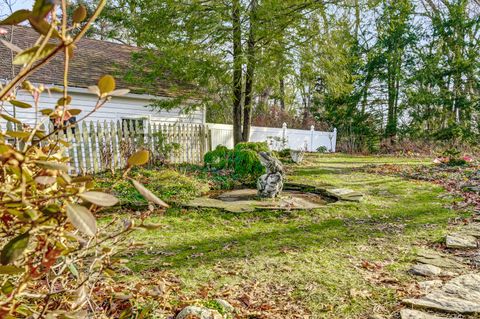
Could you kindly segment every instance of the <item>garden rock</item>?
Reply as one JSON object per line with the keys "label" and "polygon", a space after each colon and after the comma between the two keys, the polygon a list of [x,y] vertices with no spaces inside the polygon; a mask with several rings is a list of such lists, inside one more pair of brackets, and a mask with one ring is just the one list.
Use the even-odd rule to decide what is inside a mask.
{"label": "garden rock", "polygon": [[186,306],[180,313],[179,312],[175,318],[176,319],[223,319],[223,317],[218,311],[202,307],[196,306]]}
{"label": "garden rock", "polygon": [[290,155],[293,162],[297,164],[302,162],[304,157],[304,151],[294,150],[290,150]]}
{"label": "garden rock", "polygon": [[470,223],[462,228],[462,233],[479,238],[480,238],[480,223]]}
{"label": "garden rock", "polygon": [[235,312],[235,308],[227,301],[226,300],[217,298],[217,299],[213,300],[220,306],[221,306],[225,313],[231,313]]}
{"label": "garden rock", "polygon": [[445,317],[441,317],[429,314],[429,313],[422,312],[417,310],[407,309],[402,309],[400,313],[401,319],[448,319]]}
{"label": "garden rock", "polygon": [[480,313],[480,274],[468,274],[460,276],[449,281],[440,289],[434,291],[421,298],[415,299],[405,299],[403,302],[418,308],[427,308],[447,312],[466,314],[476,313]]}
{"label": "garden rock", "polygon": [[354,191],[350,189],[342,188],[338,188],[334,189],[327,189],[326,191],[332,196],[341,200],[349,201],[353,201],[357,202],[360,201],[363,196],[361,193]]}
{"label": "garden rock", "polygon": [[427,264],[416,264],[410,269],[410,273],[414,275],[429,277],[436,276],[440,275],[442,273],[442,269],[436,266],[431,265]]}
{"label": "garden rock", "polygon": [[418,285],[420,289],[424,292],[429,292],[433,290],[434,289],[441,287],[443,284],[444,283],[440,280],[430,280],[426,281],[418,282]]}
{"label": "garden rock", "polygon": [[265,152],[259,152],[259,158],[261,163],[266,169],[266,174],[261,175],[257,180],[257,184],[258,196],[266,198],[274,198],[278,196],[281,192],[283,188],[283,177],[284,175],[283,166],[279,160],[275,158],[270,154]]}
{"label": "garden rock", "polygon": [[453,233],[455,234],[447,235],[446,238],[446,246],[449,248],[461,249],[465,249],[476,248],[477,246],[477,240],[474,236],[458,233]]}
{"label": "garden rock", "polygon": [[433,250],[421,249],[417,254],[416,261],[423,264],[428,264],[439,267],[443,269],[447,269],[456,272],[460,272],[466,268],[464,265],[454,259],[439,253]]}

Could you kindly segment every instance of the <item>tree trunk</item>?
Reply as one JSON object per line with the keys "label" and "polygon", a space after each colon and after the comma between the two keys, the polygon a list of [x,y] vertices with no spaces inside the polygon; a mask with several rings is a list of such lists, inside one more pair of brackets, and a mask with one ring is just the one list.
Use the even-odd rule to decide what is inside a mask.
{"label": "tree trunk", "polygon": [[255,19],[257,4],[257,0],[252,0],[251,4],[250,15],[249,37],[247,43],[247,64],[245,86],[245,97],[244,106],[243,123],[243,127],[242,138],[243,142],[248,142],[250,137],[251,117],[252,110],[253,92],[253,87],[255,71],[255,65],[256,61],[255,50],[256,41],[255,36]]}
{"label": "tree trunk", "polygon": [[241,106],[242,98],[242,64],[241,57],[242,53],[241,34],[240,0],[233,0],[232,13],[232,32],[233,54],[233,79],[232,83],[233,101],[233,131],[234,145],[235,145],[242,141],[242,104]]}
{"label": "tree trunk", "polygon": [[285,111],[285,85],[284,78],[283,75],[280,79],[279,85],[280,91],[280,106],[282,111]]}

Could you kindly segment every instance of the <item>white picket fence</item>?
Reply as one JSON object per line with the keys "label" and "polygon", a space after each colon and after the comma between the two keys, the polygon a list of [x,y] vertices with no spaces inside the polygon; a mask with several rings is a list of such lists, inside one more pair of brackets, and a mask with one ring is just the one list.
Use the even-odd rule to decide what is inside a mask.
{"label": "white picket fence", "polygon": [[[310,130],[288,129],[285,122],[282,128],[274,128],[251,126],[250,141],[255,142],[267,142],[272,150],[280,150],[286,148],[297,150],[304,150],[310,152],[315,152],[319,148],[323,146],[329,152],[335,152],[337,133],[336,128],[331,132],[316,131],[312,125]],[[225,124],[217,124],[207,123],[210,134],[210,146],[213,150],[217,145],[223,145],[229,148],[233,148],[233,126]]]}

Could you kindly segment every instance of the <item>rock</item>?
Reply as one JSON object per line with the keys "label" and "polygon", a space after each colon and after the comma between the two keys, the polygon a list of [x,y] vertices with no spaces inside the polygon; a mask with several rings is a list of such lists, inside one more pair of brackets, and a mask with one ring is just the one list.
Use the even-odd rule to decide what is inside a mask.
{"label": "rock", "polygon": [[280,197],[275,199],[269,198],[258,199],[256,189],[239,189],[224,192],[214,198],[206,196],[195,198],[182,206],[199,208],[204,207],[217,208],[236,213],[247,212],[258,210],[305,210],[323,208],[328,202],[328,198],[323,196],[311,193],[304,193],[296,191],[284,191]]}
{"label": "rock", "polygon": [[217,298],[217,299],[214,300],[217,304],[221,306],[225,313],[233,313],[235,312],[235,308],[227,301],[226,300]]}
{"label": "rock", "polygon": [[469,224],[468,224],[462,228],[461,227],[461,231],[464,235],[465,234],[479,238],[480,238],[480,223],[474,222]]}
{"label": "rock", "polygon": [[453,279],[446,283],[442,288],[435,290],[421,298],[415,299],[405,299],[403,302],[418,308],[427,308],[447,312],[466,314],[476,313],[480,313],[480,274],[466,274]]}
{"label": "rock", "polygon": [[303,151],[295,150],[290,150],[290,155],[293,162],[299,164],[297,163],[301,163],[303,160],[305,152],[302,150]]}
{"label": "rock", "polygon": [[441,287],[443,284],[444,283],[440,280],[428,280],[430,281],[426,281],[418,282],[418,284],[419,288],[425,292],[429,292],[434,289]]}
{"label": "rock", "polygon": [[432,265],[455,272],[460,272],[466,268],[464,265],[449,257],[439,253],[433,250],[422,249],[418,251],[416,261],[423,264],[428,264]]}
{"label": "rock", "polygon": [[350,201],[354,201],[356,202],[360,201],[363,196],[361,193],[354,191],[350,189],[341,188],[338,188],[334,189],[328,189],[326,190],[328,194],[340,200]]}
{"label": "rock", "polygon": [[410,272],[414,275],[424,276],[426,277],[437,276],[441,274],[442,273],[442,269],[438,267],[432,265],[424,264],[417,264],[413,266],[412,266],[410,270]]}
{"label": "rock", "polygon": [[266,173],[260,176],[257,181],[258,196],[266,198],[275,198],[280,195],[280,194],[283,189],[283,182],[284,172],[282,163],[270,154],[271,153],[264,152],[259,152],[258,156],[262,165],[266,168]]}
{"label": "rock", "polygon": [[223,319],[223,317],[218,311],[202,307],[196,306],[186,306],[180,313],[179,312],[175,318],[176,319]]}
{"label": "rock", "polygon": [[445,317],[440,317],[423,312],[416,310],[406,309],[402,309],[400,312],[401,319],[448,319]]}
{"label": "rock", "polygon": [[449,248],[463,249],[476,248],[477,246],[477,240],[474,236],[458,233],[453,233],[455,234],[447,235],[446,238],[446,246]]}

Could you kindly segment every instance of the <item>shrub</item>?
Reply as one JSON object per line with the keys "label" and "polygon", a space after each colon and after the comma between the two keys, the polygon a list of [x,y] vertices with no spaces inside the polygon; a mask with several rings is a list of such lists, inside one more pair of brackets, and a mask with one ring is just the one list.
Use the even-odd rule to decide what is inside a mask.
{"label": "shrub", "polygon": [[261,151],[265,152],[269,152],[270,150],[267,143],[265,142],[241,142],[243,143],[238,143],[234,148],[234,152],[238,152],[244,150],[251,150],[257,153],[261,152]]}
{"label": "shrub", "polygon": [[323,146],[321,146],[317,148],[316,151],[320,153],[327,153],[328,149],[327,151],[327,147]]}
{"label": "shrub", "polygon": [[[64,129],[76,125],[76,121],[70,121],[75,110],[68,108],[72,97],[68,95],[68,86],[61,89],[63,96],[52,109],[43,110],[54,122],[56,127],[48,133],[41,130],[42,120],[34,128],[7,113],[3,106],[7,104],[28,109],[33,107],[28,103],[16,99],[15,92],[21,81],[39,67],[44,66],[59,52],[67,52],[70,57],[78,42],[107,1],[101,0],[92,16],[78,31],[80,23],[85,17],[85,8],[80,6],[73,13],[74,25],[61,24],[54,12],[63,11],[62,16],[67,17],[66,1],[62,0],[62,9],[58,10],[56,2],[37,0],[32,11],[23,10],[15,13],[1,23],[13,25],[27,19],[40,34],[35,46],[17,54],[14,60],[23,66],[18,76],[0,88],[0,117],[14,124],[13,129],[0,132],[0,238],[0,272],[2,285],[0,295],[0,318],[60,318],[119,317],[115,304],[103,305],[113,291],[122,294],[122,289],[115,288],[115,270],[124,267],[118,256],[118,247],[128,233],[138,227],[147,228],[142,219],[140,224],[128,219],[115,219],[107,225],[97,226],[95,216],[103,206],[114,206],[119,201],[113,196],[96,190],[91,178],[81,176],[73,177],[69,175],[69,158],[65,156],[65,146],[69,144],[62,137]],[[96,104],[91,107],[95,111],[110,100],[113,94],[120,94],[126,90],[115,91],[115,80],[107,74],[98,80],[98,85],[90,88],[99,95]],[[131,156],[123,176],[124,181],[132,167],[145,164],[149,159],[148,151],[138,151]],[[40,94],[46,89],[41,85],[36,86],[25,80],[21,87],[32,96],[34,105],[38,106]],[[137,181],[129,179],[142,196],[150,202],[166,207],[163,202]],[[68,71],[68,61],[64,62]],[[131,247],[125,242],[125,248]],[[51,39],[56,38],[55,44]]]}
{"label": "shrub", "polygon": [[284,149],[283,149],[277,152],[277,155],[281,158],[289,158],[290,156],[290,149],[288,148]]}
{"label": "shrub", "polygon": [[248,182],[255,180],[261,175],[265,173],[265,169],[261,163],[258,157],[258,153],[252,150],[248,149],[244,149],[242,150],[234,151],[234,167],[235,175],[239,178]]}
{"label": "shrub", "polygon": [[[230,150],[224,146],[217,146],[215,150],[206,153],[204,157],[205,165],[210,168],[214,168],[220,170],[233,170],[235,178],[240,180],[243,182],[250,182],[256,180],[259,176],[265,172],[265,170],[258,157],[258,153],[262,151],[269,152],[269,148],[266,142],[244,142],[236,145],[233,150]],[[231,181],[227,183],[231,186]]]}
{"label": "shrub", "polygon": [[204,162],[206,166],[210,168],[221,169],[227,169],[232,168],[233,158],[233,152],[226,147],[222,145],[218,145],[215,150],[207,152],[204,156]]}

